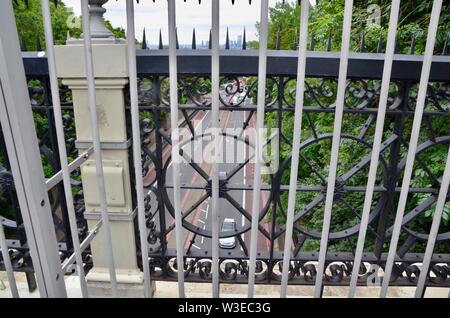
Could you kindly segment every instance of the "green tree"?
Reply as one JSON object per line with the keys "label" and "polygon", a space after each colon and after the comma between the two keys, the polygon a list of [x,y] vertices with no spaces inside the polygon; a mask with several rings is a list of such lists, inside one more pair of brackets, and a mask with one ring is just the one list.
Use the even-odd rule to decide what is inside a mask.
{"label": "green tree", "polygon": [[[13,5],[16,21],[17,29],[21,42],[25,44],[27,50],[32,51],[37,49],[38,38],[42,48],[45,51],[45,46],[43,24],[41,9],[41,0],[28,0],[28,6],[23,0],[13,1]],[[51,0],[50,7],[52,19],[52,24],[54,40],[57,45],[65,44],[68,34],[73,38],[79,38],[82,33],[81,23],[74,23],[80,18],[75,16],[72,10],[65,5],[61,0],[57,0],[57,5]],[[113,27],[109,21],[105,20],[105,26],[113,33],[115,37],[121,38],[125,38],[125,29]]]}
{"label": "green tree", "polygon": [[[38,42],[44,51],[45,46],[41,4],[41,0],[30,0],[26,1],[20,0],[14,0],[13,6],[16,22],[18,32],[22,46],[24,46],[30,51],[37,50]],[[57,45],[65,44],[68,34],[73,38],[79,38],[82,32],[81,28],[76,24],[77,20],[81,21],[80,18],[75,16],[70,8],[66,7],[62,1],[57,0],[57,6],[54,1],[50,1],[50,7],[52,19],[52,24],[54,40]],[[48,119],[43,112],[34,112],[33,115],[36,126],[36,131],[38,136],[44,136],[48,127]],[[9,194],[0,190],[0,209],[5,216],[9,218],[14,218]],[[106,27],[118,38],[125,38],[125,29],[113,27],[109,21],[105,20]],[[54,173],[47,159],[42,155],[42,162],[45,176],[49,177]],[[27,85],[39,87],[41,86],[40,80],[30,80]],[[0,151],[0,165],[5,166],[7,162]],[[69,160],[73,159],[69,157]]]}
{"label": "green tree", "polygon": [[[340,50],[343,16],[344,0],[337,0],[325,1],[319,0],[316,5],[310,7],[309,30],[309,37],[314,36],[315,50],[325,50],[327,46],[327,41],[330,34],[332,35],[332,50]],[[397,45],[400,52],[408,53],[413,37],[415,40],[415,53],[422,53],[425,46],[428,25],[433,1],[402,1],[398,27],[398,41]],[[391,0],[369,0],[367,5],[379,5],[381,16],[380,25],[368,22],[372,13],[368,11],[365,0],[354,0],[351,44],[352,50],[358,51],[361,43],[361,35],[364,31],[366,51],[371,52],[376,51],[380,34],[382,35],[384,45],[386,40],[390,13]],[[288,1],[284,3],[278,2],[269,12],[270,20],[268,45],[270,49],[276,49],[277,36],[280,32],[280,39],[281,49],[292,49],[294,41],[295,32],[299,33],[300,17],[300,6],[297,5],[297,1],[292,2]],[[450,36],[450,4],[445,3],[442,9],[435,48],[436,53],[441,53],[445,42]]]}
{"label": "green tree", "polygon": [[[41,43],[43,51],[45,49],[43,23],[41,9],[41,1],[37,0],[28,0],[28,7],[24,1],[18,0],[20,1],[14,2],[14,11],[16,20],[17,30],[22,42],[25,42],[27,50],[36,50],[38,38]],[[50,7],[52,18],[52,25],[55,44],[64,44],[67,38],[68,31],[74,37],[79,37],[81,33],[81,29],[77,28],[69,28],[67,21],[74,15],[71,9],[66,7],[63,3],[59,1],[56,7],[53,1],[50,3]]]}
{"label": "green tree", "polygon": [[[315,51],[326,51],[329,37],[333,37],[331,50],[340,51],[343,18],[344,0],[322,1],[318,0],[316,6],[310,6],[309,31],[308,46],[314,38]],[[432,1],[402,1],[398,30],[397,48],[400,53],[408,53],[413,37],[415,42],[415,54],[422,54],[425,46]],[[365,52],[376,52],[381,34],[384,48],[387,34],[391,1],[368,1],[369,4],[376,4],[380,6],[381,18],[380,25],[367,23],[369,16],[365,1],[356,0],[354,4],[351,44],[351,51],[360,51],[362,33],[364,33]],[[299,35],[300,15],[300,8],[295,0],[284,4],[280,2],[270,9],[268,49],[276,49],[278,40],[281,49],[292,50],[295,37]],[[309,125],[309,119],[314,122],[318,134],[330,133],[333,129],[334,113],[309,113],[310,118],[303,117],[302,133],[301,140],[305,141],[313,137]],[[316,165],[323,176],[328,176],[328,161],[330,160],[331,140],[325,140],[304,150],[303,155]],[[370,150],[357,144],[344,140],[340,145],[339,169],[348,170],[363,156],[368,154]],[[356,224],[358,220],[348,206],[334,205],[331,231],[337,231]],[[448,147],[443,146],[435,148],[421,158],[435,175],[442,175]],[[435,48],[435,53],[440,54],[450,33],[450,14],[449,5],[445,4],[442,10]],[[344,114],[342,133],[357,136],[368,117],[360,115]],[[311,230],[321,231],[324,206],[320,205],[315,212],[305,216],[299,224]],[[429,231],[434,205],[417,218],[411,226],[424,234]],[[298,182],[302,185],[321,185],[320,181],[305,164],[300,164]],[[282,112],[282,131],[288,140],[292,140],[294,124],[293,112]],[[435,136],[448,135],[449,118],[436,116],[432,119]],[[430,187],[432,182],[423,169],[416,168],[412,183],[413,187]],[[296,207],[297,212],[311,202],[317,193],[303,191],[301,195],[297,196]],[[406,210],[408,211],[427,199],[429,195],[411,195]],[[266,125],[270,128],[278,127],[277,112],[268,112],[265,117]],[[291,153],[291,146],[282,140],[280,154],[280,162],[284,161]],[[443,227],[447,232],[450,228],[450,203],[444,208]],[[362,186],[367,183],[368,166],[362,174],[355,176],[354,183]],[[352,206],[360,208],[363,198],[351,195],[346,198]],[[306,240],[305,250],[317,250],[320,246],[318,240]],[[348,244],[344,241],[330,246],[331,250],[348,250]],[[405,140],[408,140],[411,127],[411,119],[407,119],[405,130]],[[386,137],[392,130],[392,120],[389,116],[386,120]],[[289,184],[289,165],[282,178],[282,184]],[[287,211],[287,192],[280,197],[282,207]],[[295,91],[295,80],[288,82],[285,92]],[[335,94],[331,100],[320,96],[322,105],[330,105],[334,102]],[[276,218],[281,225],[286,220],[279,209]],[[307,82],[314,85],[320,80],[308,78]],[[373,238],[368,237],[366,247],[373,245]],[[368,132],[368,142],[373,138],[373,128]],[[419,142],[424,142],[428,137],[424,131]],[[307,98],[304,103],[312,105],[314,101]],[[336,89],[336,83],[329,83],[332,90]],[[288,103],[293,104],[294,100],[287,95]],[[406,146],[402,150],[402,157],[406,154]],[[422,244],[417,244],[417,248],[423,248]],[[445,109],[450,109],[448,101]],[[417,91],[416,85],[412,90]],[[377,201],[376,195],[373,201]],[[374,85],[369,81],[369,85]]]}

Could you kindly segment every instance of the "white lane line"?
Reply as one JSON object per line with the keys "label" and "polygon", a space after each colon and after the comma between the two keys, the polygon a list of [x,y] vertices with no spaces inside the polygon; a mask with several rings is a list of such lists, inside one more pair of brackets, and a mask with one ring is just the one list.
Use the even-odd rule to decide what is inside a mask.
{"label": "white lane line", "polygon": [[192,246],[197,249],[201,249],[201,248],[194,244]]}
{"label": "white lane line", "polygon": [[198,219],[199,222],[203,224],[205,224],[205,221],[201,220],[203,219]]}

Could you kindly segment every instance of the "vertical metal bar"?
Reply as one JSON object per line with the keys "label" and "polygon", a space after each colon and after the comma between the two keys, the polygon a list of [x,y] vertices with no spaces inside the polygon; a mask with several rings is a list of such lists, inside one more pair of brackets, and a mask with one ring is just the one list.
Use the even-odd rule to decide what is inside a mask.
{"label": "vertical metal bar", "polygon": [[412,127],[403,180],[392,234],[384,276],[380,293],[380,297],[386,297],[393,265],[395,260],[397,247],[401,230],[403,217],[409,190],[409,187],[414,166],[414,161],[420,132],[422,117],[424,109],[432,60],[435,41],[442,4],[442,0],[434,0],[429,26],[422,70],[417,98],[415,112]]}
{"label": "vertical metal bar", "polygon": [[44,176],[35,128],[32,113],[23,63],[20,53],[19,41],[17,33],[11,30],[17,30],[11,1],[0,1],[0,118],[1,124],[17,195],[23,217],[27,238],[33,260],[33,266],[37,276],[40,297],[67,297],[52,217]]}
{"label": "vertical metal bar", "polygon": [[214,149],[211,180],[212,184],[211,202],[212,212],[212,222],[212,279],[213,289],[212,293],[214,298],[219,298],[219,211],[218,213],[219,205],[219,176],[218,167],[219,145],[219,135],[218,131],[219,127],[219,106],[220,108],[219,94],[220,80],[219,82],[220,68],[219,43],[220,31],[220,7],[219,0],[212,0],[212,20],[211,43],[212,64],[211,75],[212,102],[211,109],[211,123],[213,139],[213,149]]}
{"label": "vertical metal bar", "polygon": [[[394,213],[395,189],[397,184],[398,164],[399,159],[401,156],[401,142],[400,138],[397,138],[390,147],[389,153],[388,172],[390,176],[385,185],[387,193],[383,208],[378,218],[377,232],[377,236],[375,240],[374,254],[379,263],[381,262],[381,258],[385,241],[386,231],[390,215]],[[397,136],[401,136],[405,125],[406,117],[405,112],[409,109],[408,102],[409,98],[408,98],[411,88],[411,82],[405,82],[400,93],[402,100],[400,107],[401,112],[395,115],[394,121],[393,134]]]}
{"label": "vertical metal bar", "polygon": [[252,298],[254,295],[255,269],[256,264],[257,244],[259,220],[261,175],[262,145],[264,141],[263,135],[262,133],[264,125],[266,79],[267,57],[268,20],[268,0],[261,0],[259,51],[258,85],[257,107],[256,130],[256,139],[254,171],[254,182],[252,196],[251,240],[249,266],[248,289],[248,297]]}
{"label": "vertical metal bar", "polygon": [[448,192],[450,180],[450,147],[449,147],[446,164],[438,197],[436,207],[430,232],[425,253],[423,259],[422,268],[419,277],[415,293],[415,297],[418,298],[422,297],[429,268],[434,249],[435,244],[438,233],[441,220],[446,199]]}
{"label": "vertical metal bar", "polygon": [[176,11],[175,0],[169,0],[168,3],[169,40],[169,67],[170,89],[170,108],[171,126],[172,154],[173,162],[172,166],[173,172],[173,184],[175,223],[175,229],[177,256],[179,298],[185,298],[184,281],[184,250],[182,232],[182,218],[180,204],[180,169],[179,165],[181,160],[179,152],[178,109],[177,65],[176,36]]}
{"label": "vertical metal bar", "polygon": [[[50,160],[50,164],[54,173],[60,170],[61,166],[59,153],[57,141],[57,137],[55,121],[55,114],[52,105],[51,98],[51,94],[50,79],[46,77],[42,77],[40,81],[44,91],[43,97],[45,105],[45,112],[47,117],[48,127],[48,136],[53,154],[52,160]],[[58,200],[60,204],[61,208],[62,224],[64,233],[64,237],[66,244],[67,249],[73,249],[73,244],[70,233],[70,223],[68,215],[67,207],[67,203],[65,199],[64,186],[61,182],[56,185],[57,189],[57,196],[56,200]]]}
{"label": "vertical metal bar", "polygon": [[[21,216],[19,204],[17,196],[13,191],[8,191],[8,195],[11,201],[12,209],[17,225],[24,225],[23,224],[22,216]],[[5,168],[10,171],[11,169],[9,162],[8,154],[2,130],[0,128],[0,153],[2,153],[4,157]],[[26,236],[22,228],[22,230],[17,226],[15,232],[20,242],[20,244],[24,244],[26,241]]]}
{"label": "vertical metal bar", "polygon": [[321,297],[322,293],[322,285],[327,251],[329,234],[331,222],[331,217],[334,195],[337,170],[343,113],[345,98],[346,82],[348,62],[351,26],[352,18],[353,0],[345,1],[343,29],[340,59],[340,63],[338,83],[335,114],[333,136],[329,172],[327,184],[327,190],[324,215],[321,239],[320,248],[318,270],[316,278],[314,297]]}
{"label": "vertical metal bar", "polygon": [[[162,137],[160,132],[161,114],[161,110],[158,106],[152,110],[152,114],[155,127],[155,154],[156,152],[155,160],[156,180],[157,190],[155,191],[158,203],[159,225],[160,231],[159,235],[161,250],[160,254],[162,258],[161,267],[164,275],[168,275],[167,266],[167,240],[166,231],[167,231],[165,218],[166,218],[164,201],[163,201],[161,188],[164,184],[163,165],[163,160],[162,156],[163,152],[162,141]],[[152,103],[155,105],[160,105],[160,98],[161,80],[157,75],[152,78],[151,94],[152,98]]]}
{"label": "vertical metal bar", "polygon": [[369,170],[368,179],[360,225],[359,233],[352,273],[348,297],[354,297],[361,263],[365,240],[368,225],[372,202],[377,170],[381,148],[385,118],[390,82],[392,66],[395,48],[395,43],[400,5],[400,0],[393,0],[392,2],[389,22],[389,26],[387,43],[380,96],[376,126],[371,157],[371,161]]}
{"label": "vertical metal bar", "polygon": [[68,167],[67,155],[64,132],[58,82],[56,71],[56,66],[53,35],[51,22],[51,18],[49,0],[41,0],[47,57],[52,98],[55,124],[61,169],[70,227],[70,231],[72,238],[74,251],[76,258],[76,262],[80,283],[81,291],[83,297],[88,297],[87,287],[85,277],[82,256],[80,249],[80,243],[78,235],[78,231],[71,186],[70,175]]}
{"label": "vertical metal bar", "polygon": [[92,49],[90,25],[90,19],[88,5],[88,0],[81,0],[81,7],[83,24],[84,44],[85,65],[86,69],[86,75],[88,90],[88,97],[93,144],[95,158],[96,172],[98,185],[99,197],[101,211],[103,224],[103,230],[106,254],[108,264],[113,297],[118,298],[117,287],[117,280],[116,276],[113,251],[109,220],[108,209],[107,205],[105,184],[103,168],[101,147],[100,140],[98,122],[98,118],[96,106],[96,99],[95,84],[93,64]]}
{"label": "vertical metal bar", "polygon": [[288,206],[286,222],[285,241],[283,259],[282,278],[280,292],[280,297],[285,299],[287,290],[289,266],[291,255],[292,239],[294,220],[294,214],[297,190],[296,192],[297,184],[299,159],[300,155],[300,144],[304,98],[305,82],[306,55],[308,32],[309,8],[309,0],[302,0],[301,5],[300,32],[300,46],[298,56],[297,85],[296,90],[296,98],[294,118],[294,131],[292,149],[291,163],[290,180],[288,198]]}
{"label": "vertical metal bar", "polygon": [[152,297],[151,290],[151,281],[148,257],[148,250],[147,231],[145,218],[145,214],[142,172],[141,149],[140,127],[139,116],[137,79],[136,56],[134,15],[134,0],[127,0],[126,4],[127,16],[127,39],[128,55],[129,77],[131,114],[133,147],[133,156],[136,188],[137,206],[142,263],[144,274],[144,292],[146,297]]}
{"label": "vertical metal bar", "polygon": [[19,298],[19,295],[16,282],[14,275],[14,271],[12,265],[9,253],[4,231],[3,226],[1,222],[1,216],[0,218],[0,246],[2,254],[3,260],[7,274],[9,285],[11,291],[12,297],[17,298]]}

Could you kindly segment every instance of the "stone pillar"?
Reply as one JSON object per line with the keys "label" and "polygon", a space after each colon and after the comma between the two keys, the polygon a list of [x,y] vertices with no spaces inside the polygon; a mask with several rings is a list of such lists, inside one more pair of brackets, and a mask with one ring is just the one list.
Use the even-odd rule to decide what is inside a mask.
{"label": "stone pillar", "polygon": [[[92,35],[93,39],[93,56],[98,116],[107,198],[113,248],[120,297],[143,297],[143,275],[137,265],[135,225],[134,226],[135,214],[132,201],[132,187],[130,182],[129,151],[131,151],[131,142],[127,139],[124,93],[124,88],[128,81],[127,47],[123,40],[114,39],[109,31],[102,26],[101,18],[104,10],[101,6],[106,0],[90,1]],[[80,154],[92,146],[92,140],[89,116],[88,97],[83,44],[82,40],[68,40],[65,46],[56,46],[56,54],[58,75],[72,92],[77,140],[76,144]],[[106,297],[111,295],[107,260],[101,230],[91,244],[94,267],[87,276],[90,297]],[[90,229],[94,227],[101,218],[94,158],[92,157],[81,166],[81,172],[86,210],[85,215]]]}

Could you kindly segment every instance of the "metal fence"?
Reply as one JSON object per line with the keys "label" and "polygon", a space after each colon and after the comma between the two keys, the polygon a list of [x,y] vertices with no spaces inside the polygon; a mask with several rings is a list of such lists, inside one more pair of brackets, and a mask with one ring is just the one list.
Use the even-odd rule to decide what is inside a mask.
{"label": "metal fence", "polygon": [[[381,286],[380,296],[385,298],[389,286],[416,286],[415,297],[422,297],[427,286],[450,287],[449,227],[442,220],[445,205],[449,198],[450,156],[435,158],[436,149],[448,149],[450,124],[449,91],[450,60],[445,47],[442,56],[434,55],[435,41],[443,0],[434,0],[424,55],[406,54],[396,53],[396,37],[400,0],[392,1],[385,52],[380,45],[377,53],[364,53],[364,40],[359,54],[349,51],[353,1],[345,1],[341,52],[315,52],[313,43],[308,47],[309,0],[302,0],[300,34],[294,51],[268,51],[268,0],[261,1],[259,50],[253,50],[221,50],[219,40],[219,0],[212,0],[212,26],[209,50],[192,50],[178,50],[175,15],[176,0],[168,0],[169,50],[137,50],[134,41],[128,41],[129,93],[127,106],[134,172],[140,264],[145,277],[146,296],[151,297],[150,280],[178,281],[179,297],[185,297],[184,282],[207,282],[213,285],[213,297],[219,297],[220,283],[248,283],[248,297],[254,297],[254,284],[279,284],[281,297],[287,297],[287,285],[315,285],[314,297],[322,297],[324,285],[349,286],[349,297],[355,296],[357,286]],[[16,231],[15,240],[6,240],[4,233],[0,232],[2,263],[8,275],[13,296],[18,296],[12,271],[36,272],[41,296],[65,296],[64,284],[59,275],[70,274],[76,265],[83,297],[89,296],[84,275],[92,266],[88,246],[101,227],[104,231],[113,297],[118,295],[111,241],[97,120],[88,1],[82,0],[84,43],[93,144],[86,153],[78,155],[72,129],[70,91],[58,84],[48,1],[42,0],[42,7],[46,38],[47,55],[24,51],[21,60],[16,57],[19,47],[18,35],[1,32],[0,60],[3,98],[1,102],[3,139],[14,180],[11,202],[15,209],[15,221],[3,219],[3,226]],[[102,216],[95,228],[88,229],[84,217],[83,191],[72,196],[72,187],[82,187],[76,171],[93,153],[95,157]],[[247,154],[244,161],[230,166],[221,164],[218,151],[213,152],[210,166],[199,164],[188,153],[189,142],[206,139],[216,150],[229,140],[244,144]],[[267,137],[257,133],[252,140],[246,132],[252,128],[261,131],[271,117],[281,136],[276,155],[280,161],[276,170],[262,176],[267,163],[261,156]],[[32,121],[31,108],[48,116],[48,130],[40,134],[38,143],[31,130],[18,130],[20,117]],[[37,147],[52,167],[54,176],[34,178],[27,167],[39,168],[42,162]],[[171,127],[179,127],[179,111],[184,116],[187,135],[174,128],[169,132],[161,126],[161,118],[170,113]],[[127,1],[127,39],[135,39],[133,1]],[[198,112],[210,117],[211,134],[198,129],[193,119]],[[13,25],[11,3],[1,3],[0,24]],[[220,226],[231,209],[233,218],[243,218],[233,232]],[[202,226],[197,215],[206,205],[211,213],[207,226]],[[229,119],[238,123],[240,133],[230,134],[224,129]],[[235,238],[236,246],[231,249],[222,249],[220,241],[229,237]],[[42,207],[49,218],[37,221],[36,207]],[[52,195],[54,203],[39,199],[44,190]],[[285,125],[293,115],[292,134],[286,132]],[[332,122],[333,131],[323,130],[322,121]],[[437,171],[430,166],[432,160],[441,162],[442,169]],[[59,242],[59,255],[51,246],[52,240]],[[330,149],[330,157],[322,157],[324,148]],[[12,80],[12,72],[21,74],[20,78]],[[357,132],[352,123],[363,123]],[[68,165],[68,154],[77,157]],[[56,227],[56,240],[49,229]],[[40,233],[51,233],[48,237],[37,237]],[[27,91],[31,95],[32,107],[27,99]],[[428,230],[417,226],[425,222]],[[432,215],[424,222],[423,214]],[[343,165],[343,157],[351,158]],[[31,264],[30,251],[35,256]]]}

